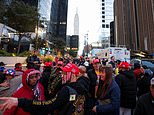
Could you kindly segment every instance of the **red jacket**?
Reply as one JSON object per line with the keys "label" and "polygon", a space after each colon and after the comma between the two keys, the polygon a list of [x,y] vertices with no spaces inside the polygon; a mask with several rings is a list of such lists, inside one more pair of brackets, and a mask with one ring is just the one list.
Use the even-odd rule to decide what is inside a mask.
{"label": "red jacket", "polygon": [[[27,81],[27,75],[28,77],[27,73],[28,75],[29,70],[25,70],[27,71],[23,74],[22,81],[23,86],[12,95],[12,97],[22,98],[33,99],[34,99],[34,92],[28,85],[26,79]],[[14,107],[8,110],[4,111],[3,115],[30,115],[30,113],[26,112],[21,108],[17,107]],[[39,83],[37,83],[37,87],[36,85],[38,92],[39,90],[39,96],[38,100],[45,100],[44,91],[44,90],[43,86]]]}

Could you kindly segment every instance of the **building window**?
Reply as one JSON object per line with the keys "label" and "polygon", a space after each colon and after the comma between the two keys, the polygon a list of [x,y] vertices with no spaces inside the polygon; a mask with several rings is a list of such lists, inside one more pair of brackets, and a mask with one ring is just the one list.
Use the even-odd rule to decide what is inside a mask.
{"label": "building window", "polygon": [[104,10],[103,12],[102,10],[102,14],[105,14]]}
{"label": "building window", "polygon": [[102,24],[102,28],[105,28],[105,24]]}
{"label": "building window", "polygon": [[105,6],[104,2],[103,4],[102,2],[102,6]]}
{"label": "building window", "polygon": [[103,18],[105,18],[104,14],[102,17]]}
{"label": "building window", "polygon": [[106,28],[109,28],[109,24],[106,24]]}
{"label": "building window", "polygon": [[105,0],[102,0],[103,3]]}
{"label": "building window", "polygon": [[102,7],[102,10],[105,10],[105,7]]}
{"label": "building window", "polygon": [[102,22],[105,22],[105,20],[102,20]]}

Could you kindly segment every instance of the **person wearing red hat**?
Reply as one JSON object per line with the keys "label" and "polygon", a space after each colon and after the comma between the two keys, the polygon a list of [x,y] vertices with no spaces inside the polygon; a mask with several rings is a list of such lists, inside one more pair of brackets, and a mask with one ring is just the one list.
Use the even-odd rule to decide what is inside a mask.
{"label": "person wearing red hat", "polygon": [[95,114],[92,110],[92,108],[95,106],[96,100],[95,92],[97,91],[95,91],[98,84],[99,77],[100,75],[99,74],[100,60],[97,58],[96,58],[92,60],[92,69],[90,69],[87,71],[88,77],[90,81],[90,85],[89,92],[90,96],[86,101],[85,105],[87,109],[86,108],[85,114],[90,115],[88,114],[92,115],[90,114]]}
{"label": "person wearing red hat", "polygon": [[116,76],[115,79],[120,88],[121,91],[120,102],[121,100],[120,105],[120,115],[131,115],[131,110],[133,110],[135,108],[136,104],[137,87],[136,79],[133,72],[130,68],[131,65],[127,62],[121,62],[119,66],[119,75]]}
{"label": "person wearing red hat", "polygon": [[43,69],[41,80],[40,78],[40,83],[43,85],[44,89],[45,93],[44,91],[46,99],[50,99],[54,97],[55,97],[55,96],[59,90],[60,89],[61,89],[62,82],[60,81],[62,81],[61,78],[61,71],[62,71],[59,65],[56,65],[56,67],[53,67],[52,64],[54,63],[50,62],[45,62],[44,67],[44,71]]}
{"label": "person wearing red hat", "polygon": [[[63,71],[66,72],[71,72],[72,75],[70,79],[69,78],[70,82],[63,87],[57,94],[55,98],[47,101],[40,101],[28,100],[24,98],[20,99],[16,98],[6,97],[1,98],[2,101],[4,99],[5,102],[2,104],[0,104],[0,110],[5,110],[12,107],[12,106],[16,106],[20,107],[29,112],[32,114],[37,114],[41,115],[48,114],[53,114],[53,112],[57,115],[71,115],[75,113],[73,112],[78,112],[79,115],[84,106],[76,106],[77,103],[73,103],[76,102],[78,98],[79,100],[78,96],[83,95],[86,97],[87,97],[89,89],[89,85],[90,83],[88,78],[83,76],[80,76],[75,82],[73,77],[77,77],[76,76],[80,71],[81,73],[81,67],[79,71],[79,68],[75,65],[69,64],[65,66],[64,65]],[[79,107],[77,110],[76,107]],[[84,71],[83,68],[82,70]],[[83,115],[82,113],[81,115]]]}
{"label": "person wearing red hat", "polygon": [[[39,78],[40,80],[41,73],[37,70],[33,69],[29,69],[25,71],[22,76],[22,82],[23,86],[15,92],[12,96],[13,97],[20,98],[24,98],[38,100],[45,100],[44,91],[44,90],[43,86],[39,83],[38,82]],[[31,114],[25,111],[22,108],[15,106],[11,108],[6,110],[7,111],[4,111],[3,115],[29,115]]]}
{"label": "person wearing red hat", "polygon": [[67,65],[60,69],[64,70],[63,71],[62,78],[62,84],[64,84],[68,82],[72,79],[76,81],[76,76],[77,76],[79,72],[79,68],[74,64],[68,63]]}

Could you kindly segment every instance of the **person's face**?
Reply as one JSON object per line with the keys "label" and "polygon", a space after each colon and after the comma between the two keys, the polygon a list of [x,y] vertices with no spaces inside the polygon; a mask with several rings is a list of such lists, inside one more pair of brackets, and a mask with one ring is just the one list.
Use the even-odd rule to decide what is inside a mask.
{"label": "person's face", "polygon": [[32,74],[34,75],[30,75],[29,78],[29,82],[30,86],[32,86],[36,85],[36,84],[39,79],[39,75],[37,74]]}
{"label": "person's face", "polygon": [[72,74],[71,79],[70,83],[71,82],[76,82],[77,78],[75,74]]}
{"label": "person's face", "polygon": [[12,79],[14,77],[10,75],[6,75],[7,80],[8,79]]}
{"label": "person's face", "polygon": [[62,72],[62,84],[66,83],[66,81],[67,73],[63,71]]}
{"label": "person's face", "polygon": [[150,87],[150,91],[154,99],[154,85],[151,85]]}
{"label": "person's face", "polygon": [[115,57],[112,57],[112,61],[115,61]]}
{"label": "person's face", "polygon": [[63,66],[61,64],[57,64],[57,68],[59,68]]}
{"label": "person's face", "polygon": [[105,81],[106,77],[106,74],[104,69],[101,73],[101,78],[99,78],[103,81]]}
{"label": "person's face", "polygon": [[96,63],[94,64],[93,65],[93,66],[95,70],[99,70],[100,64],[101,63]]}

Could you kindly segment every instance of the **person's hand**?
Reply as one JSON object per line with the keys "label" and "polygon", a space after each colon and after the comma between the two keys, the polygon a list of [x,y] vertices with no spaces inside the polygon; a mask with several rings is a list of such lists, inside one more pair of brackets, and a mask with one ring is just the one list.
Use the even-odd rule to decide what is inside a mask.
{"label": "person's hand", "polygon": [[18,98],[10,97],[0,97],[0,100],[5,102],[2,104],[0,104],[0,111],[4,111],[8,109],[10,109],[15,106],[18,106]]}
{"label": "person's hand", "polygon": [[9,82],[6,81],[0,84],[1,87],[6,87],[10,86]]}
{"label": "person's hand", "polygon": [[92,111],[96,113],[96,106],[94,106],[92,110]]}

